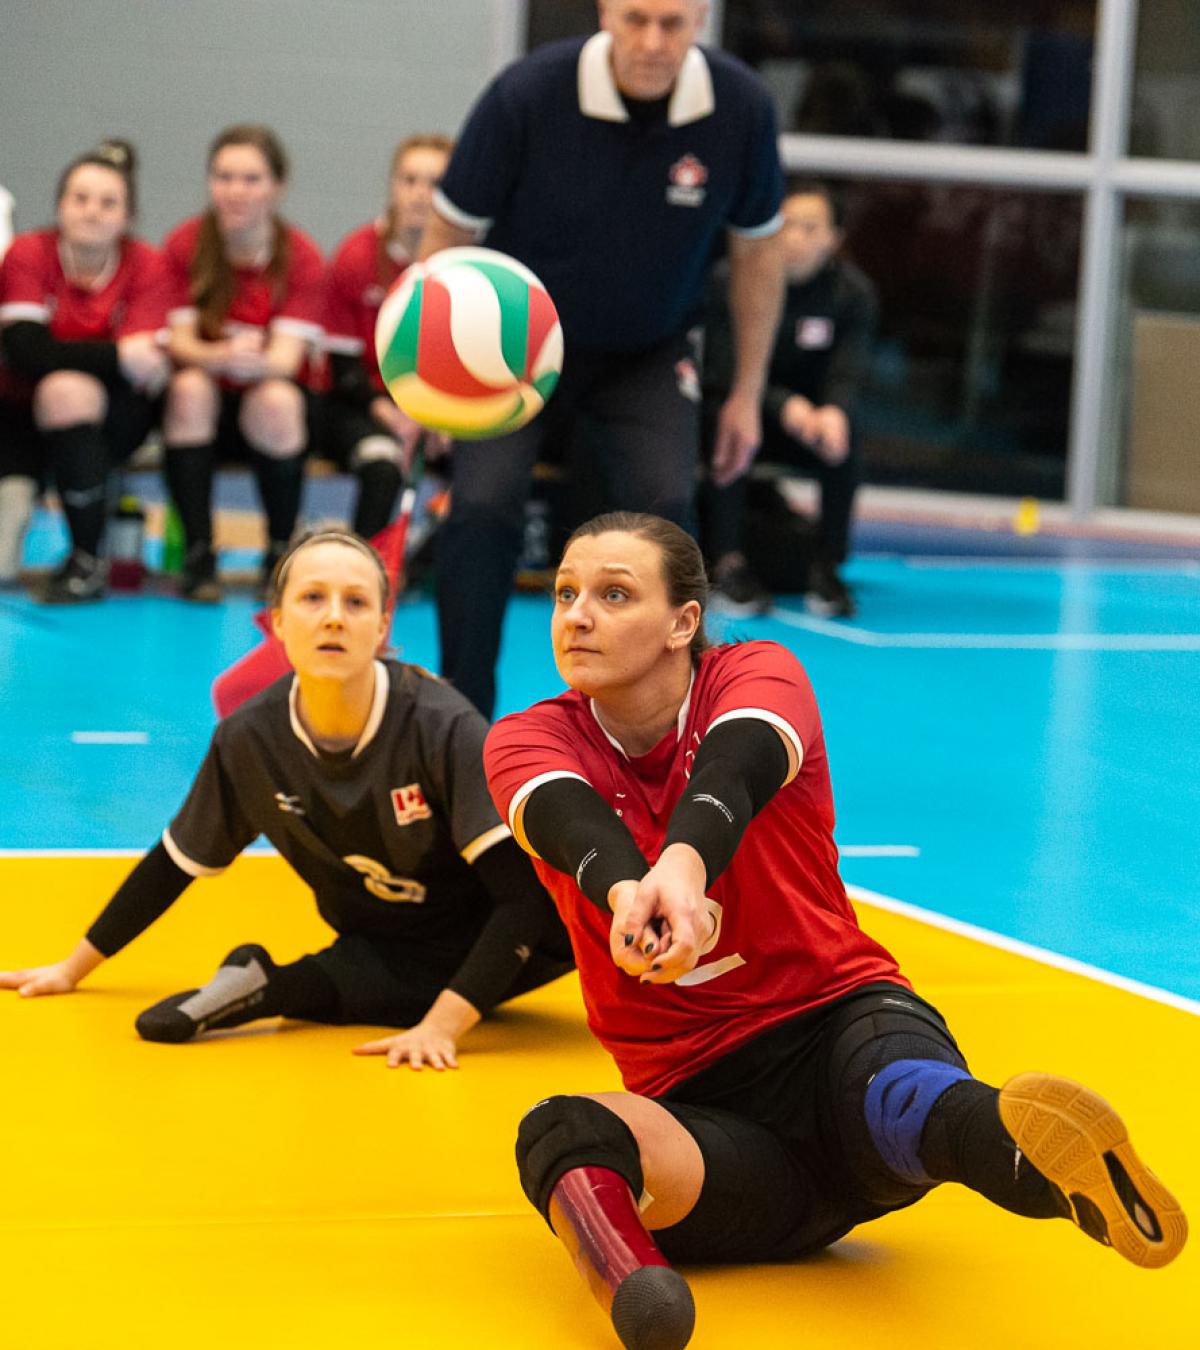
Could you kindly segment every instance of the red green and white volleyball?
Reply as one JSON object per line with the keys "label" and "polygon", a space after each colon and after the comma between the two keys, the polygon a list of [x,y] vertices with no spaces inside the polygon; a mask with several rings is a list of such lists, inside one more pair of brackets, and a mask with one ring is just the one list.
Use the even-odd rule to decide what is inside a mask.
{"label": "red green and white volleyball", "polygon": [[397,405],[422,426],[470,440],[503,435],[528,423],[542,408],[555,388],[562,365],[563,339],[557,312],[548,292],[532,271],[506,254],[480,247],[448,248],[409,268],[383,302],[376,325],[376,352],[382,378]]}

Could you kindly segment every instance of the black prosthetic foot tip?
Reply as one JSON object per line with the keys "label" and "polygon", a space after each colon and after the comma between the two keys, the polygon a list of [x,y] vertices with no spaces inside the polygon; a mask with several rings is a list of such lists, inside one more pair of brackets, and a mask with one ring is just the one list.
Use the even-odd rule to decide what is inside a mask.
{"label": "black prosthetic foot tip", "polygon": [[695,1310],[691,1291],[682,1276],[667,1266],[643,1266],[625,1278],[616,1291],[611,1308],[613,1326],[626,1350],[682,1350],[691,1339],[695,1320]]}
{"label": "black prosthetic foot tip", "polygon": [[135,1025],[138,1034],[142,1039],[155,1042],[180,1043],[188,1041],[196,1035],[198,1028],[196,1021],[180,1010],[180,1005],[194,996],[199,991],[190,990],[169,997],[138,1014]]}

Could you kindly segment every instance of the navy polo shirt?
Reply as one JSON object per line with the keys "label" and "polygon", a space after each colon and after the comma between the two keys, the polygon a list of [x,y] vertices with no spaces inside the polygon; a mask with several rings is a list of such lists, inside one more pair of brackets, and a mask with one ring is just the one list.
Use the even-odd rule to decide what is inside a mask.
{"label": "navy polo shirt", "polygon": [[746,66],[720,51],[691,47],[662,118],[631,118],[616,88],[609,63],[610,34],[602,33],[547,45],[501,73],[472,108],[434,201],[438,212],[454,224],[485,232],[485,245],[516,257],[539,275],[558,307],[568,348],[624,352],[645,349],[690,327],[701,314],[707,274],[722,229],[754,237],[778,230],[782,183],[773,106],[765,87]]}

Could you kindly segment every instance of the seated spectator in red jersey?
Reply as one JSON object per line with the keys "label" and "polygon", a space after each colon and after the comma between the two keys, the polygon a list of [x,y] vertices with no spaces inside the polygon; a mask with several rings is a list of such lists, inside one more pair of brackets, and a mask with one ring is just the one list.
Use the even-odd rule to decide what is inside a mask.
{"label": "seated spectator in red jersey", "polygon": [[222,131],[211,144],[208,157],[208,210],[176,227],[163,244],[168,292],[169,352],[177,368],[169,383],[164,421],[166,479],[183,525],[186,549],[181,586],[185,598],[209,602],[220,598],[212,531],[211,499],[214,468],[219,458],[246,457],[253,466],[266,519],[268,543],[261,571],[264,585],[292,535],[299,512],[304,454],[308,444],[311,349],[321,336],[322,260],[313,240],[277,215],[289,172],[284,146],[268,127],[237,124]]}
{"label": "seated spectator in red jersey", "polygon": [[381,531],[390,521],[399,491],[419,445],[429,459],[445,454],[447,439],[422,428],[398,408],[387,393],[375,355],[374,330],[382,300],[412,262],[432,209],[432,198],[452,151],[452,140],[437,134],[418,134],[401,141],[393,157],[386,214],[353,231],[341,243],[326,273],[325,346],[330,358],[331,387],[325,427],[329,451],[358,477],[359,487],[352,529],[366,539]]}
{"label": "seated spectator in red jersey", "polygon": [[39,486],[49,477],[58,489],[71,538],[71,553],[38,594],[42,601],[68,603],[101,599],[106,590],[106,569],[101,557],[109,473],[137,448],[155,422],[157,403],[170,369],[158,339],[163,323],[161,260],[155,248],[127,234],[136,209],[134,150],[127,142],[108,140],[70,163],[58,180],[55,226],[17,236],[0,265],[0,581],[13,579],[19,563],[24,533]]}
{"label": "seated spectator in red jersey", "polygon": [[860,928],[838,872],[829,766],[818,707],[804,669],[788,650],[768,640],[709,647],[702,622],[707,585],[699,547],[679,526],[647,514],[615,513],[588,521],[568,541],[556,577],[551,632],[556,665],[568,691],[495,723],[483,759],[494,802],[560,910],[575,952],[590,1028],[614,1057],[627,1091],[549,1096],[529,1110],[518,1129],[517,1158],[522,1184],[609,1313],[623,1345],[679,1350],[691,1336],[694,1308],[686,1283],[667,1263],[786,1261],[832,1244],[858,1224],[916,1202],[941,1182],[958,1182],[1026,1218],[1066,1218],[1137,1266],[1162,1267],[1183,1249],[1188,1225],[1177,1201],[1138,1158],[1117,1112],[1090,1089],[1046,1073],[1021,1073],[997,1089],[973,1076],[940,1012],[918,995],[888,952]]}

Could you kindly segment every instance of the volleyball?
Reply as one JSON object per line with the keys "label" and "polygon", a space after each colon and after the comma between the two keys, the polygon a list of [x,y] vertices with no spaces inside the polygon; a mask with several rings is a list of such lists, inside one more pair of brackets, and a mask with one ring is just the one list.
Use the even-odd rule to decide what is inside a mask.
{"label": "volleyball", "polygon": [[478,246],[446,249],[408,268],[381,306],[375,330],[376,353],[382,378],[397,406],[421,425],[465,440],[504,435],[526,424],[541,410],[555,388],[562,365],[563,339],[557,312],[548,292],[531,270],[503,253]]}

